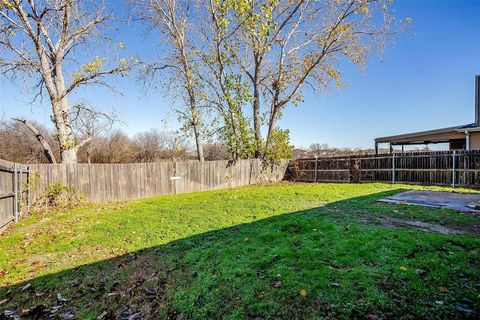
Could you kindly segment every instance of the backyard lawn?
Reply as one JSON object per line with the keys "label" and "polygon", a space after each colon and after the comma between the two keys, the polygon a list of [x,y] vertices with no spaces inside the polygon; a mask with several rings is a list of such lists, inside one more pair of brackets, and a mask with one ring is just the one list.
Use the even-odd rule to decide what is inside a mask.
{"label": "backyard lawn", "polygon": [[[478,318],[480,309],[480,217],[442,209],[376,203],[378,199],[414,187],[402,185],[374,184],[304,184],[280,183],[209,192],[167,196],[131,202],[89,205],[66,212],[37,214],[25,218],[8,229],[0,238],[0,318],[18,318],[141,319],[301,319]],[[443,226],[444,233],[428,231],[429,227]],[[418,229],[413,225],[419,221],[427,222]]]}

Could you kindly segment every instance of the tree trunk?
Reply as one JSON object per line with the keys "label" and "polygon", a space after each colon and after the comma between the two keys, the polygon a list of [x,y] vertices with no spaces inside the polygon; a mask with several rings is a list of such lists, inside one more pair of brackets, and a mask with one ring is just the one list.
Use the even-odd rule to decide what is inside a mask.
{"label": "tree trunk", "polygon": [[194,114],[193,128],[197,152],[197,157],[199,161],[204,161],[204,157],[203,148],[201,143],[199,125],[196,112],[196,107],[192,107],[192,114]]}
{"label": "tree trunk", "polygon": [[63,163],[70,164],[76,164],[77,162],[77,148],[69,148],[61,151],[62,164]]}
{"label": "tree trunk", "polygon": [[182,41],[180,45],[181,55],[181,63],[184,69],[185,82],[187,89],[190,106],[191,115],[192,119],[191,123],[193,128],[194,133],[197,152],[197,157],[199,161],[204,161],[203,147],[202,147],[200,135],[200,122],[199,115],[197,111],[196,100],[192,78],[190,70],[190,66],[187,60],[187,56],[185,48]]}
{"label": "tree trunk", "polygon": [[274,106],[273,109],[272,114],[270,118],[267,136],[265,144],[265,148],[264,150],[265,154],[266,152],[270,146],[272,133],[275,128],[277,119],[277,112],[278,108]]}
{"label": "tree trunk", "polygon": [[254,88],[253,114],[254,130],[256,144],[255,151],[255,158],[259,158],[261,155],[261,143],[262,139],[261,132],[260,106],[259,99],[259,95],[258,84],[256,84]]}
{"label": "tree trunk", "polygon": [[71,127],[70,116],[68,110],[68,103],[65,97],[59,102],[53,104],[53,115],[54,121],[57,131],[60,148],[61,158],[61,163],[77,163],[77,142],[74,135],[73,131]]}
{"label": "tree trunk", "polygon": [[261,143],[262,139],[261,132],[261,127],[260,104],[260,96],[259,91],[260,93],[259,82],[259,63],[256,58],[254,76],[253,87],[254,85],[253,115],[254,132],[256,144],[255,151],[255,158],[261,158]]}

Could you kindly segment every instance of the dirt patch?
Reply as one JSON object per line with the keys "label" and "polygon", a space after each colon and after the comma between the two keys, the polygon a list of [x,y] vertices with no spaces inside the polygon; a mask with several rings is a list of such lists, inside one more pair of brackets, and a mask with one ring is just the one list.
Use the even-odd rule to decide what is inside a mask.
{"label": "dirt patch", "polygon": [[409,228],[418,230],[426,232],[433,232],[443,234],[480,234],[480,226],[475,225],[463,226],[456,225],[454,226],[446,226],[441,224],[411,219],[402,219],[390,217],[373,217],[371,216],[367,218],[361,218],[360,220],[365,223],[381,225],[382,226],[396,229],[405,228]]}

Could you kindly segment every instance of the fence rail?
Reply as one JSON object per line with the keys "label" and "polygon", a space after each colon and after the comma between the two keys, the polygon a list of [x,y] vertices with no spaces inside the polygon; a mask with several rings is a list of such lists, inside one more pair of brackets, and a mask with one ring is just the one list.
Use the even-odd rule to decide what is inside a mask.
{"label": "fence rail", "polygon": [[397,153],[386,155],[372,155],[368,156],[317,158],[298,159],[290,162],[287,171],[286,178],[294,181],[315,182],[348,182],[352,183],[373,182],[382,182],[435,185],[459,187],[471,187],[476,188],[480,187],[480,151],[437,151],[433,152]]}

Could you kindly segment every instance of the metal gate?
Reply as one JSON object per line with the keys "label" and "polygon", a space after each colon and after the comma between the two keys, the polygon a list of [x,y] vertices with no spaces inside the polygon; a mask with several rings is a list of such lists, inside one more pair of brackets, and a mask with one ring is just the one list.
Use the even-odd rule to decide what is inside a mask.
{"label": "metal gate", "polygon": [[22,211],[29,203],[29,195],[27,187],[28,183],[29,175],[28,167],[18,164],[0,160],[0,229],[10,222],[18,220],[19,216],[21,215]]}

